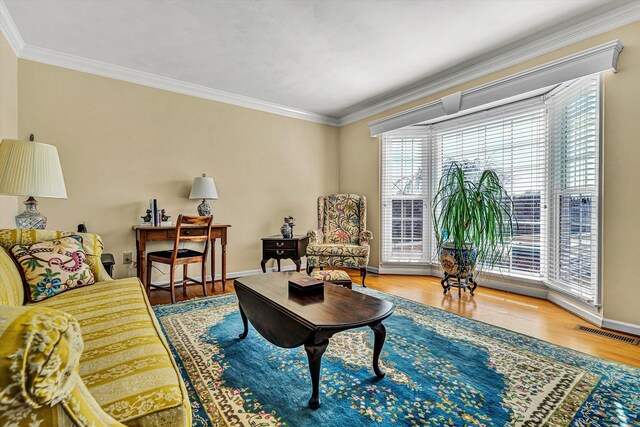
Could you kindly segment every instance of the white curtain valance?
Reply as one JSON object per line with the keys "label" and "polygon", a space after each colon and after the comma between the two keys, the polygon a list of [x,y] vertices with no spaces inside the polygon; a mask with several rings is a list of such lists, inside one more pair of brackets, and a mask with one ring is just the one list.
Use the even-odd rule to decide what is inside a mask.
{"label": "white curtain valance", "polygon": [[467,110],[567,81],[608,70],[616,71],[618,57],[623,48],[623,44],[618,39],[545,64],[487,84],[462,92],[452,93],[439,100],[426,104],[368,123],[371,136],[376,136],[386,132]]}

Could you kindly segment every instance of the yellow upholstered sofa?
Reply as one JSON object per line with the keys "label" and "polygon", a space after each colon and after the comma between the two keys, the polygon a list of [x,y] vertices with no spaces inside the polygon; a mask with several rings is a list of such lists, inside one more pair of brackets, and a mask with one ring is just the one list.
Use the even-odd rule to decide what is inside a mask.
{"label": "yellow upholstered sofa", "polygon": [[[46,230],[0,230],[0,426],[157,426],[187,426],[191,424],[191,411],[186,389],[139,280],[135,278],[112,280],[101,265],[102,241],[96,234],[59,232]],[[66,235],[81,235],[88,261],[98,282],[94,284],[70,290],[35,304],[26,304],[20,271],[6,250],[15,244],[28,244],[57,238]]]}

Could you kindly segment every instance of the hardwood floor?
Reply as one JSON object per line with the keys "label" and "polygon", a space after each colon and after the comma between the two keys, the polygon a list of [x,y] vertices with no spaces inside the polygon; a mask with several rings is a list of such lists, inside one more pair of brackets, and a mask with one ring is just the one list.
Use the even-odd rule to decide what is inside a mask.
{"label": "hardwood floor", "polygon": [[[597,328],[591,324],[548,301],[486,288],[479,286],[474,297],[464,293],[460,299],[455,289],[452,295],[443,295],[439,281],[436,277],[387,275],[376,276],[372,274],[367,276],[366,282],[368,287],[436,307],[474,319],[541,339],[556,344],[594,355],[635,366],[640,368],[640,346],[623,343],[615,340],[586,333],[574,329],[577,324]],[[169,292],[154,290],[151,296],[151,304],[164,304],[170,302]],[[202,297],[202,291],[199,286],[188,286],[187,291],[187,299]],[[361,283],[357,270],[347,270],[355,283]],[[233,280],[227,280],[226,293],[233,292]],[[214,295],[221,294],[221,282],[216,282]],[[178,289],[176,293],[177,300],[182,300],[182,290]]]}

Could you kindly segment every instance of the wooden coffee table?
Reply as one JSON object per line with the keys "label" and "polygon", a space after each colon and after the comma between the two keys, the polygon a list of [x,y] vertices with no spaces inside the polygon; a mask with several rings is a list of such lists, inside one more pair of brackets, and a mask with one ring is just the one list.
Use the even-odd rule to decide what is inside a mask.
{"label": "wooden coffee table", "polygon": [[368,326],[374,331],[373,369],[377,377],[382,378],[386,374],[379,368],[379,358],[386,336],[386,330],[382,321],[391,315],[395,304],[326,282],[323,293],[305,295],[290,291],[287,282],[294,277],[307,276],[303,273],[291,272],[282,272],[243,277],[234,281],[244,328],[240,338],[244,339],[248,333],[248,320],[263,337],[276,346],[286,348],[292,348],[304,345],[308,358],[312,384],[312,396],[308,403],[310,408],[316,409],[320,406],[319,389],[321,359],[329,343],[329,338],[339,332],[359,327]]}

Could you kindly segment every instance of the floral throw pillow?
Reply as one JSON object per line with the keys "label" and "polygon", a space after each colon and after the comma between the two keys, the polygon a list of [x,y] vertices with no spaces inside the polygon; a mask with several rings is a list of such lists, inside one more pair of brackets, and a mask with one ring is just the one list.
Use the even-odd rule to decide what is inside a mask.
{"label": "floral throw pillow", "polygon": [[11,248],[11,253],[21,267],[29,301],[36,302],[49,298],[70,289],[92,284],[96,281],[83,249],[82,237],[73,235],[54,240],[41,242],[29,245],[16,245]]}

